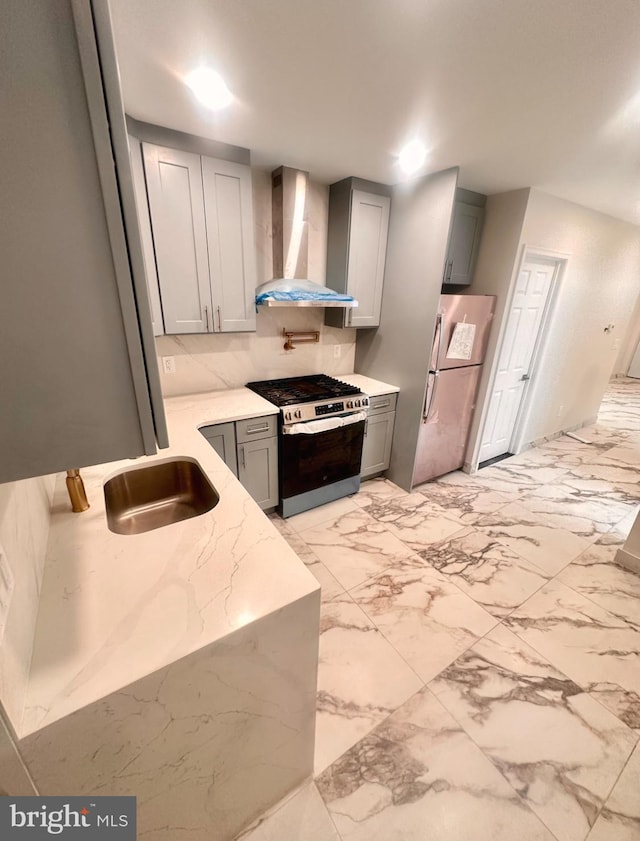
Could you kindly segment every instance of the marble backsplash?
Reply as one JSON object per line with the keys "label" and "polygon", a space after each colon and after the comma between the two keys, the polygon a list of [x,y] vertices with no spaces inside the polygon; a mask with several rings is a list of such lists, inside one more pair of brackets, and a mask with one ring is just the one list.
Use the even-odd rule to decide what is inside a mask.
{"label": "marble backsplash", "polygon": [[15,583],[4,634],[0,647],[0,700],[11,723],[17,728],[21,720],[29,672],[47,544],[55,476],[43,476],[0,485],[0,543]]}
{"label": "marble backsplash", "polygon": [[[238,388],[250,381],[317,373],[324,373],[334,376],[351,373],[354,369],[356,330],[334,328],[324,325],[324,310],[319,308],[272,308],[258,312],[256,333],[202,334],[156,337],[156,346],[163,394],[167,397],[227,388]],[[284,351],[283,328],[293,331],[320,330],[319,343],[300,344],[292,351]],[[174,356],[176,372],[170,375],[163,372],[162,356]]]}

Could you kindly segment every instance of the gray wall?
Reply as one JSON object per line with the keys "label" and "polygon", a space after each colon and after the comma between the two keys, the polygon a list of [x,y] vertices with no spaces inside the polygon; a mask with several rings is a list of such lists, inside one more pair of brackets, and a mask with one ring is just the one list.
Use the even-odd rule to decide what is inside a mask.
{"label": "gray wall", "polygon": [[380,328],[357,331],[355,371],[395,385],[400,388],[396,417],[389,478],[407,490],[411,488],[417,441],[425,393],[432,338],[434,331],[458,173],[457,167],[394,187],[393,192]]}
{"label": "gray wall", "polygon": [[476,268],[472,283],[468,289],[469,294],[496,295],[494,317],[481,378],[465,461],[475,465],[480,444],[479,438],[488,408],[488,392],[493,376],[493,370],[499,345],[505,325],[504,316],[512,281],[518,265],[521,232],[530,192],[529,188],[488,196],[485,212],[485,219]]}
{"label": "gray wall", "polygon": [[[488,197],[486,220],[475,277],[470,292],[498,295],[496,316],[478,400],[478,407],[466,460],[473,466],[479,448],[480,434],[490,399],[491,376],[497,364],[499,341],[503,332],[514,280],[525,250],[566,259],[539,353],[536,358],[516,450],[547,437],[592,421],[596,416],[611,374],[615,372],[620,343],[626,332],[638,299],[638,279],[640,275],[640,227],[534,189],[526,189]],[[603,331],[608,324],[616,325],[610,334]]]}

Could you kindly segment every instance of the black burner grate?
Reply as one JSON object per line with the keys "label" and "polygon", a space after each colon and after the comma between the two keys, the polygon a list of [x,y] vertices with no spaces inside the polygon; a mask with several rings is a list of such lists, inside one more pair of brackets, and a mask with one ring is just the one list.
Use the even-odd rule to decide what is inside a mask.
{"label": "black burner grate", "polygon": [[246,387],[278,406],[284,406],[326,399],[337,398],[360,393],[360,389],[326,375],[320,374],[247,383]]}

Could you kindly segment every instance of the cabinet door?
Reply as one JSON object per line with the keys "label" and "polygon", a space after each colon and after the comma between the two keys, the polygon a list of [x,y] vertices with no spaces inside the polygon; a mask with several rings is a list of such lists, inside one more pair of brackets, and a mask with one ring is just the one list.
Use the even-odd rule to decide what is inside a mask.
{"label": "cabinet door", "polygon": [[479,246],[484,214],[484,208],[460,202],[455,202],[452,229],[444,280],[446,284],[467,285],[471,283]]}
{"label": "cabinet door", "polygon": [[275,507],[278,503],[278,439],[274,437],[245,443],[238,445],[238,478],[254,499],[264,509]]}
{"label": "cabinet door", "polygon": [[349,244],[347,292],[356,298],[359,304],[357,308],[348,310],[347,321],[348,325],[354,327],[371,327],[379,325],[390,209],[390,198],[356,190],[352,191]]}
{"label": "cabinet door", "polygon": [[156,452],[154,426],[158,435],[164,412],[153,385],[151,374],[156,367],[155,353],[145,344],[143,330],[151,334],[149,314],[137,310],[133,287],[137,263],[132,257],[137,233],[127,221],[123,186],[130,163],[119,152],[127,143],[119,89],[113,83],[115,64],[109,60],[109,31],[95,25],[90,4],[9,2],[0,4],[1,29],[11,36],[2,38],[2,77],[12,82],[4,87],[2,214],[0,249],[2,256],[0,354],[0,483]]}
{"label": "cabinet door", "polygon": [[236,447],[235,426],[233,422],[228,423],[212,425],[200,429],[201,434],[203,435],[225,463],[236,476],[238,475],[236,453]]}
{"label": "cabinet door", "polygon": [[381,472],[389,467],[392,440],[395,416],[395,411],[369,416],[366,423],[361,466],[361,478],[366,478]]}
{"label": "cabinet door", "polygon": [[216,311],[212,329],[216,332],[251,331],[256,330],[255,301],[256,273],[253,223],[251,177],[250,168],[245,165],[203,157],[202,164],[209,264],[213,303]]}
{"label": "cabinet door", "polygon": [[200,155],[142,143],[158,275],[161,293],[166,334],[210,332],[212,328],[212,308],[207,249]]}
{"label": "cabinet door", "polygon": [[164,327],[155,257],[143,165],[141,143],[137,138],[129,136],[129,143],[132,177],[141,239],[143,258],[151,311],[153,332],[155,336],[164,334]]}

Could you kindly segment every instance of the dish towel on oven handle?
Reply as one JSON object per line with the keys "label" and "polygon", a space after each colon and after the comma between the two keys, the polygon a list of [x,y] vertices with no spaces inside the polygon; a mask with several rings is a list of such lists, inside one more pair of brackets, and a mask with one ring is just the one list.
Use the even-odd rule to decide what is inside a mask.
{"label": "dish towel on oven handle", "polygon": [[367,412],[358,412],[343,416],[338,416],[297,423],[291,425],[283,428],[283,434],[314,434],[350,425],[357,422],[366,420],[367,416]]}

